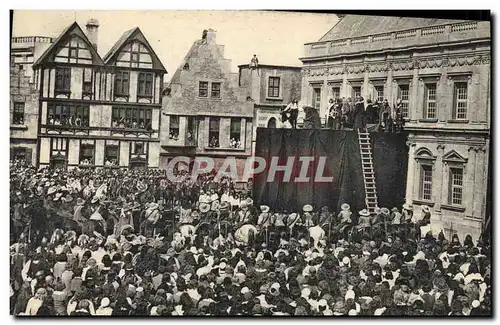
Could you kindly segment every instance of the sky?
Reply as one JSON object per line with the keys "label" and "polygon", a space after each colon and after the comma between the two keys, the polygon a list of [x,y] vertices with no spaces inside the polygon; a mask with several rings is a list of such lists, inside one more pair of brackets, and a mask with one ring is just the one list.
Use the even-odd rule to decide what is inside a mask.
{"label": "sky", "polygon": [[195,40],[200,39],[204,29],[214,28],[217,32],[217,43],[225,46],[224,58],[231,59],[233,72],[237,72],[237,66],[249,63],[253,54],[257,54],[260,64],[267,64],[301,66],[300,58],[304,53],[304,43],[317,41],[333,27],[338,20],[336,15],[328,14],[262,11],[191,11],[172,10],[118,11],[91,10],[87,11],[51,10],[14,10],[12,36],[42,36],[57,37],[65,28],[76,20],[85,32],[85,24],[91,17],[99,20],[98,51],[102,58],[125,31],[138,26],[142,31],[168,71],[167,82],[172,76]]}

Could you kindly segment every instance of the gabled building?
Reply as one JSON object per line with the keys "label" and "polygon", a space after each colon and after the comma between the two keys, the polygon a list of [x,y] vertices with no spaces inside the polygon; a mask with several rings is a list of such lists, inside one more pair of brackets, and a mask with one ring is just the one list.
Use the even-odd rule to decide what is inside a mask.
{"label": "gabled building", "polygon": [[231,61],[224,57],[224,46],[216,44],[216,31],[208,30],[202,39],[196,40],[172,78],[163,100],[163,113],[161,119],[161,167],[165,169],[171,158],[178,156],[187,156],[193,158],[197,156],[204,156],[213,157],[217,168],[221,165],[224,157],[235,157],[238,165],[251,155],[251,145],[253,125],[253,107],[254,103],[247,95],[247,89],[238,85],[238,73],[231,73]]}
{"label": "gabled building", "polygon": [[248,89],[248,94],[254,102],[253,145],[255,143],[257,128],[277,128],[282,127],[281,116],[281,110],[289,104],[294,99],[300,101],[301,97],[301,84],[302,78],[301,71],[301,67],[274,65],[258,64],[257,67],[251,67],[248,64],[244,65],[239,65],[239,85]]}
{"label": "gabled building", "polygon": [[23,161],[28,164],[36,164],[37,155],[36,154],[38,122],[39,96],[34,83],[30,82],[30,76],[25,75],[26,70],[21,67],[23,66],[15,63],[15,58],[11,56],[10,77],[10,160]]}
{"label": "gabled building", "polygon": [[405,130],[409,131],[408,147],[409,153],[406,198],[406,203],[413,205],[419,217],[422,204],[431,207],[433,222],[442,226],[448,239],[456,232],[462,240],[468,233],[477,238],[485,221],[490,147],[491,99],[491,26],[489,21],[455,20],[403,17],[390,17],[347,15],[318,41],[305,44],[305,56],[301,59],[303,63],[302,98],[322,110],[324,117],[329,97],[335,98],[363,96],[365,100],[369,99],[381,101],[387,99],[392,108],[399,98],[402,102],[402,115],[406,121]]}
{"label": "gabled building", "polygon": [[136,27],[126,32],[102,59],[97,50],[98,22],[92,19],[86,24],[86,34],[76,22],[67,27],[35,63],[33,67],[39,90],[40,98],[38,133],[38,165],[43,166],[49,165],[57,168],[94,166],[123,167],[158,167],[159,155],[159,119],[162,98],[160,92],[166,70],[140,29]]}

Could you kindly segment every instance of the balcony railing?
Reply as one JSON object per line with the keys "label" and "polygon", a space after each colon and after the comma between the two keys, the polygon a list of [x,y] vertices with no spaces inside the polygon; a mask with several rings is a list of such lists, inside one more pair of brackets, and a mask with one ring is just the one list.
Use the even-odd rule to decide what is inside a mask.
{"label": "balcony railing", "polygon": [[50,37],[38,36],[26,36],[24,37],[13,37],[12,39],[12,43],[51,43],[55,40],[54,39]]}
{"label": "balcony railing", "polygon": [[365,51],[376,51],[414,45],[427,45],[445,42],[486,38],[491,38],[490,27],[490,23],[486,21],[472,21],[452,24],[423,27],[422,28],[405,30],[346,39],[309,43],[305,45],[305,58],[347,54]]}

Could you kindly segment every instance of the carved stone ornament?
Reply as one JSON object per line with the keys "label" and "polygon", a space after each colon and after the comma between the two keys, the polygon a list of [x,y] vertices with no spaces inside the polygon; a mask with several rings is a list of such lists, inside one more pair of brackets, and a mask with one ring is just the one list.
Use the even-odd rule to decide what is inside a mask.
{"label": "carved stone ornament", "polygon": [[444,150],[445,149],[445,145],[443,144],[438,144],[437,147],[438,150]]}

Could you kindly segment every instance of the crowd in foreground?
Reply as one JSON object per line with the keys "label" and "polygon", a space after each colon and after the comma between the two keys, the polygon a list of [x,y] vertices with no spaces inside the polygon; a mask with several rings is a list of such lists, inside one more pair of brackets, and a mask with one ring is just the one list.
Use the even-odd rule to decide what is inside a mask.
{"label": "crowd in foreground", "polygon": [[[176,183],[169,182],[162,171],[101,169],[61,171],[42,170],[11,164],[11,223],[10,308],[13,315],[46,316],[144,316],[221,315],[328,316],[480,316],[491,315],[491,263],[489,237],[483,236],[475,243],[469,235],[461,241],[456,235],[449,239],[431,227],[431,209],[424,207],[422,215],[413,215],[411,206],[378,209],[373,216],[366,211],[352,212],[348,204],[343,204],[339,213],[306,205],[299,211],[273,210],[266,206],[255,207],[248,190],[237,188],[227,179],[215,183],[212,174],[192,181],[186,172]],[[240,236],[238,232],[247,225],[255,225],[256,232]]]}

